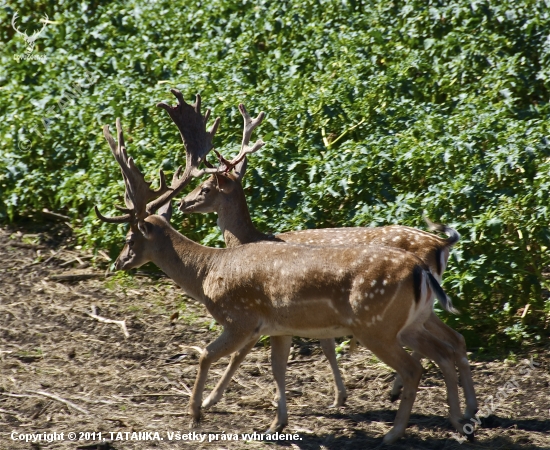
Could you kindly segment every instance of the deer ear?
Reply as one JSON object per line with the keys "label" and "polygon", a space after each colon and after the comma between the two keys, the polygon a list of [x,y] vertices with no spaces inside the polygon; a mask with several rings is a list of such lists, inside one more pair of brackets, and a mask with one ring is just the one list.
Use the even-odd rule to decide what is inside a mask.
{"label": "deer ear", "polygon": [[139,230],[143,236],[147,239],[149,239],[152,231],[150,223],[140,220],[137,225]]}
{"label": "deer ear", "polygon": [[172,205],[172,201],[170,201],[165,204],[159,208],[158,212],[158,216],[159,215],[163,217],[169,222],[170,222],[172,215],[172,210],[173,212]]}
{"label": "deer ear", "polygon": [[233,172],[239,182],[241,182],[243,178],[247,168],[247,160],[246,156],[245,156],[242,161],[237,164],[234,169]]}
{"label": "deer ear", "polygon": [[225,193],[229,193],[233,190],[234,186],[234,182],[228,176],[221,174],[215,174],[219,191]]}

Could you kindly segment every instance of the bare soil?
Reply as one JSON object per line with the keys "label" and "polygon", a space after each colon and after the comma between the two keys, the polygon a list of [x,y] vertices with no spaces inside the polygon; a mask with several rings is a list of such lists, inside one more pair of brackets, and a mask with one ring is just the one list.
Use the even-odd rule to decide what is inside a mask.
{"label": "bare soil", "polygon": [[[220,403],[205,412],[200,428],[190,429],[186,409],[196,372],[199,352],[221,332],[203,306],[186,297],[169,279],[147,275],[105,277],[107,259],[70,248],[71,242],[56,228],[32,231],[0,228],[0,441],[0,449],[165,449],[169,448],[254,449],[281,447],[296,449],[359,449],[383,447],[382,437],[391,427],[398,404],[389,402],[389,390],[395,374],[363,347],[352,353],[343,344],[339,364],[349,393],[345,407],[332,409],[333,392],[331,372],[316,341],[295,339],[287,376],[289,424],[285,432],[300,435],[298,440],[271,443],[259,441],[222,441],[222,435],[265,431],[274,417],[274,385],[271,373],[268,341],[259,343],[247,357]],[[447,417],[446,393],[440,371],[428,360],[406,435],[392,449],[550,449],[550,346],[499,360],[471,360],[479,402],[494,411],[477,426],[475,443],[457,443]],[[97,433],[81,441],[27,443],[11,439],[13,431],[15,435],[35,433]],[[219,440],[210,443],[169,441],[167,432],[193,433],[220,433]],[[117,440],[114,432],[158,432],[163,441]],[[207,390],[211,390],[229,360],[225,358],[211,368]],[[118,323],[105,323],[90,315],[93,311],[99,317],[125,322],[129,338]],[[525,358],[539,365],[526,374]],[[511,391],[506,383],[513,379],[517,386]],[[99,431],[109,441],[101,442],[96,438]],[[505,398],[498,396],[505,389]]]}

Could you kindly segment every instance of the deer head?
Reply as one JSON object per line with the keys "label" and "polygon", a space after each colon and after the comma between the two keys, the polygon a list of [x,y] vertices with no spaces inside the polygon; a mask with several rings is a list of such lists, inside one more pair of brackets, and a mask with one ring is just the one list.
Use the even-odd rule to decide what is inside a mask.
{"label": "deer head", "polygon": [[[251,148],[249,144],[252,134],[255,128],[259,126],[265,116],[265,112],[261,112],[255,119],[251,118],[243,104],[239,104],[239,110],[244,120],[242,144],[238,155],[230,161],[229,161],[217,152],[221,165],[218,172],[210,177],[180,201],[179,209],[185,213],[198,212],[205,213],[219,211],[219,203],[224,201],[226,197],[235,193],[238,191],[236,184],[240,184],[245,173],[247,165],[247,155],[256,152],[265,144],[259,139]],[[205,159],[205,164],[211,167],[209,163]]]}

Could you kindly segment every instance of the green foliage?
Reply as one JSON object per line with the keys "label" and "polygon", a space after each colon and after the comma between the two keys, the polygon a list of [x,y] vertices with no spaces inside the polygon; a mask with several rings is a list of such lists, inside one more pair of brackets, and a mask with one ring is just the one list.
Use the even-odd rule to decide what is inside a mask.
{"label": "green foliage", "polygon": [[[173,2],[169,1],[61,2],[18,0],[1,9],[0,100],[4,119],[0,125],[0,220],[8,221],[35,214],[44,207],[71,216],[83,245],[115,251],[122,243],[123,227],[99,224],[91,209],[96,203],[104,213],[112,213],[124,190],[119,171],[101,134],[101,126],[122,118],[130,153],[151,178],[161,168],[170,173],[184,159],[178,133],[164,112],[153,107],[157,101],[174,101],[167,88],[178,87],[189,101],[199,91],[207,107],[224,120],[214,143],[223,153],[232,154],[239,146],[240,117],[236,106],[243,101],[254,115],[263,109],[268,115],[258,134],[269,144],[251,161],[246,190],[254,219],[262,230],[282,231],[312,227],[399,224],[422,226],[421,214],[456,227],[463,237],[451,258],[444,285],[464,314],[445,320],[466,334],[470,346],[488,346],[548,336],[549,282],[542,273],[550,264],[550,236],[549,227],[550,153],[548,133],[550,62],[550,3],[527,0],[479,1],[380,1],[342,0]],[[182,227],[187,236],[210,245],[222,244],[212,216],[197,215],[185,218]],[[9,25],[14,13],[19,12],[18,27],[31,31],[40,28],[39,18],[46,13],[51,21],[33,51],[45,60],[14,60],[25,51],[25,42]],[[527,316],[520,317],[526,304],[530,305]]]}

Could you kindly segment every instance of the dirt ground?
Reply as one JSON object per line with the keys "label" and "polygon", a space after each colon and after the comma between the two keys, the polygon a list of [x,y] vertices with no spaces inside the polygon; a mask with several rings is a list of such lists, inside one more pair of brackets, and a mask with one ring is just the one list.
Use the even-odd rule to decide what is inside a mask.
{"label": "dirt ground", "polygon": [[[351,354],[347,345],[341,345],[339,365],[349,393],[345,408],[330,409],[333,393],[331,372],[316,341],[295,339],[287,375],[289,423],[286,433],[297,434],[297,440],[270,442],[241,439],[241,434],[265,431],[275,414],[268,342],[258,343],[239,369],[221,403],[206,411],[200,428],[190,429],[186,409],[197,368],[198,352],[221,332],[203,306],[186,297],[169,279],[147,275],[105,277],[106,255],[95,257],[72,247],[56,226],[49,231],[0,229],[0,449],[72,449],[107,450],[187,448],[232,449],[263,449],[277,446],[293,449],[359,449],[383,447],[382,437],[391,428],[398,402],[389,402],[389,392],[394,373],[361,346]],[[448,420],[445,390],[441,372],[430,362],[424,361],[425,370],[406,435],[392,449],[550,449],[550,346],[526,354],[512,355],[504,360],[471,360],[480,405],[493,412],[477,426],[475,443],[458,443]],[[12,439],[24,434],[64,433],[63,441],[31,443]],[[219,434],[217,442],[169,440],[169,433]],[[208,392],[222,373],[229,359],[225,358],[212,367],[207,387]],[[139,432],[157,433],[163,440],[131,440]],[[121,324],[101,322],[98,317],[126,322],[127,339]],[[79,441],[68,440],[68,432],[75,432]],[[238,434],[238,442],[223,439]],[[523,360],[532,360],[530,369]]]}

